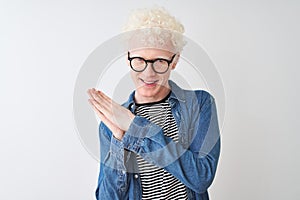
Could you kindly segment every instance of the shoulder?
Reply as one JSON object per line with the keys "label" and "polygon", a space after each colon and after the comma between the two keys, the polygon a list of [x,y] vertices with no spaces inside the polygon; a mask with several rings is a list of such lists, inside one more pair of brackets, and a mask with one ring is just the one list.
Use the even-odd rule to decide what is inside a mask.
{"label": "shoulder", "polygon": [[201,104],[207,103],[211,103],[214,101],[214,97],[211,94],[211,93],[205,90],[197,89],[184,89],[177,85],[174,81],[170,80],[169,79],[169,83],[175,96],[180,100],[182,100],[188,103],[197,103],[203,105]]}
{"label": "shoulder", "polygon": [[184,92],[185,99],[187,103],[198,104],[201,108],[204,105],[209,105],[213,103],[214,103],[215,99],[212,94],[208,91],[199,89],[193,90],[191,90],[183,89],[183,94]]}

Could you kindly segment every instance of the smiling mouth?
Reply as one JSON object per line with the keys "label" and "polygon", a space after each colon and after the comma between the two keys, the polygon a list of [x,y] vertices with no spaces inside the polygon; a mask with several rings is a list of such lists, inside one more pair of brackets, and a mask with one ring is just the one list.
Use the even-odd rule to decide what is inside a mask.
{"label": "smiling mouth", "polygon": [[147,85],[155,85],[158,81],[159,80],[153,81],[146,81],[142,79],[140,79],[141,81]]}

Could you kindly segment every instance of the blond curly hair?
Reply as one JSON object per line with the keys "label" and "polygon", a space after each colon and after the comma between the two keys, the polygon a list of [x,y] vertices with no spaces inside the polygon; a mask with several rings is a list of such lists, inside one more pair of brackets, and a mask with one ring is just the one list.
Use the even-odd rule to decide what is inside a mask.
{"label": "blond curly hair", "polygon": [[170,15],[165,8],[156,6],[150,8],[146,8],[133,10],[129,16],[127,21],[122,28],[122,31],[131,31],[133,35],[131,39],[134,38],[135,42],[138,40],[139,44],[148,47],[166,47],[170,48],[174,51],[180,52],[183,48],[186,43],[183,37],[184,27],[175,17]]}

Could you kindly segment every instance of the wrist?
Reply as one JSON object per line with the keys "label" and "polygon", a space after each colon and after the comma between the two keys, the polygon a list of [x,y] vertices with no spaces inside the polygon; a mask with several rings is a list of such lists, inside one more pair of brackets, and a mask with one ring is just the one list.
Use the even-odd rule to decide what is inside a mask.
{"label": "wrist", "polygon": [[123,131],[120,131],[113,133],[113,137],[118,140],[121,141],[123,137],[125,132]]}

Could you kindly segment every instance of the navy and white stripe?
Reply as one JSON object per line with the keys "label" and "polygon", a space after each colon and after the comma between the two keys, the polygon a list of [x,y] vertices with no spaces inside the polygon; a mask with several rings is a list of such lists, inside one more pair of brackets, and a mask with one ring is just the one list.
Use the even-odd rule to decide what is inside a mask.
{"label": "navy and white stripe", "polygon": [[[149,163],[141,157],[142,156],[137,155],[137,160],[140,173],[140,177],[142,186],[142,199],[145,200],[162,199],[183,200],[187,199],[186,187],[176,178],[171,174],[162,168],[157,167]],[[171,111],[171,108],[167,100],[170,94],[162,100],[157,102],[141,104],[136,104],[135,114],[146,118],[159,126],[164,130],[164,134],[172,139],[173,141],[178,142],[178,131],[176,123]]]}

